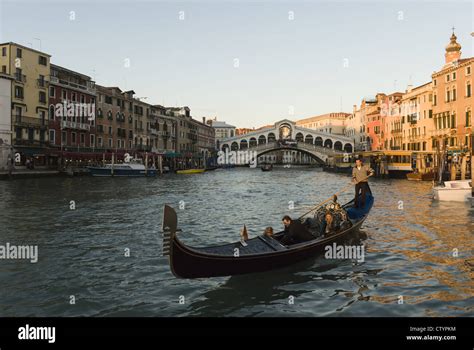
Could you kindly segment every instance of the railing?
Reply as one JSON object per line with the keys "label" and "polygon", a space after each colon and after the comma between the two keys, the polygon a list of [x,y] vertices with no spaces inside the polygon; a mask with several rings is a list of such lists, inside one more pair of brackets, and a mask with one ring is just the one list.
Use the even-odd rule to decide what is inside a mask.
{"label": "railing", "polygon": [[62,86],[74,88],[79,90],[86,91],[92,94],[96,94],[96,90],[95,87],[84,85],[82,85],[70,82],[64,80],[60,80],[59,78],[52,76],[50,78],[50,82],[56,84],[62,85]]}
{"label": "railing", "polygon": [[48,123],[46,119],[28,117],[22,116],[17,116],[19,115],[15,116],[15,123],[16,125],[27,126],[39,126],[46,127]]}

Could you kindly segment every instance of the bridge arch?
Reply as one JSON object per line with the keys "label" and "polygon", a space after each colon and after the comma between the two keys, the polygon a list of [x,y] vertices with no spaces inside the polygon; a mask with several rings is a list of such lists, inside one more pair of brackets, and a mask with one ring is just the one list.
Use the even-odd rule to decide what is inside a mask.
{"label": "bridge arch", "polygon": [[307,134],[305,137],[305,143],[312,144],[313,144],[313,142],[314,140],[312,135],[311,134]]}
{"label": "bridge arch", "polygon": [[261,145],[266,144],[266,139],[265,135],[260,135],[258,138],[258,144]]}
{"label": "bridge arch", "polygon": [[222,148],[223,153],[224,152],[230,148],[228,144],[223,144],[221,150]]}
{"label": "bridge arch", "polygon": [[320,164],[325,164],[325,161],[316,155],[306,150],[300,148],[294,147],[279,147],[277,148],[273,148],[267,149],[257,153],[257,159],[261,156],[266,154],[269,153],[283,150],[288,151],[295,151],[303,153],[309,156]]}
{"label": "bridge arch", "polygon": [[304,142],[304,137],[302,133],[300,132],[299,131],[296,135],[295,140],[298,142]]}
{"label": "bridge arch", "polygon": [[249,146],[250,148],[253,147],[257,146],[257,139],[255,137],[251,137],[249,141]]}
{"label": "bridge arch", "polygon": [[344,146],[344,151],[348,153],[352,153],[353,152],[353,148],[351,144],[350,143],[346,143]]}
{"label": "bridge arch", "polygon": [[324,147],[328,148],[332,148],[333,143],[331,139],[326,139],[324,142]]}
{"label": "bridge arch", "polygon": [[342,151],[343,147],[342,143],[340,141],[336,141],[334,144],[334,150],[337,150]]}
{"label": "bridge arch", "polygon": [[315,145],[318,146],[323,147],[323,141],[322,137],[319,137],[319,136],[315,138]]}
{"label": "bridge arch", "polygon": [[242,139],[240,142],[240,150],[243,150],[248,148],[248,141],[246,139]]}
{"label": "bridge arch", "polygon": [[234,141],[234,143],[233,141],[231,145],[231,149],[232,151],[236,151],[240,148],[239,147],[238,143]]}
{"label": "bridge arch", "polygon": [[276,140],[275,134],[273,132],[269,132],[271,133],[268,133],[267,137],[267,141],[268,143],[273,142],[277,141]]}

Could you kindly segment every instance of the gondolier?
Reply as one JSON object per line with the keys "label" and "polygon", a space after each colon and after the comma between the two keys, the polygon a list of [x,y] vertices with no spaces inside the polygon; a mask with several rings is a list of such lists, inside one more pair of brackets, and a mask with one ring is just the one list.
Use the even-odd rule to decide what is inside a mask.
{"label": "gondolier", "polygon": [[[353,181],[355,185],[355,207],[363,208],[365,205],[366,193],[370,191],[368,185],[368,177],[374,175],[374,170],[370,166],[364,165],[360,158],[356,160],[356,165],[353,169],[352,174]],[[359,198],[359,193],[361,194]]]}

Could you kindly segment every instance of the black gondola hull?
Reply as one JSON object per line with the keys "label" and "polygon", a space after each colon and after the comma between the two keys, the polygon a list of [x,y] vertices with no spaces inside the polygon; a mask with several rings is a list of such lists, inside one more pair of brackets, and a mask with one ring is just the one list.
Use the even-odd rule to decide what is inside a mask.
{"label": "black gondola hull", "polygon": [[318,242],[304,246],[298,249],[289,249],[285,251],[261,255],[233,257],[211,256],[202,254],[186,246],[175,236],[172,241],[172,247],[170,257],[170,264],[172,272],[176,277],[185,278],[192,278],[213,277],[234,275],[261,272],[282,268],[318,255],[324,252],[326,246],[342,242],[350,235],[358,230],[362,224],[363,219],[349,229],[326,239]]}

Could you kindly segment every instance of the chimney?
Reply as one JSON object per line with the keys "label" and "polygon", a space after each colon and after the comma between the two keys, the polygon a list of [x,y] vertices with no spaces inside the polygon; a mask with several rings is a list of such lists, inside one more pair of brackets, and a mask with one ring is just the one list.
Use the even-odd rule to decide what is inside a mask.
{"label": "chimney", "polygon": [[407,86],[406,93],[407,93],[411,92],[413,88],[413,86],[414,85],[410,84]]}
{"label": "chimney", "polygon": [[202,123],[205,124],[206,124],[206,118],[204,117],[202,117]]}

